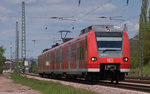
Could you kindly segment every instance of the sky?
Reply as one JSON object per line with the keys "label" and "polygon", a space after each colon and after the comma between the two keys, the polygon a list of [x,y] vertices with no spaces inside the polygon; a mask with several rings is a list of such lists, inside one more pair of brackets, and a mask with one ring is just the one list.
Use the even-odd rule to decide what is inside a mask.
{"label": "sky", "polygon": [[[126,1],[127,0],[81,0],[81,3],[79,7],[78,4],[78,0],[24,0],[25,4],[25,8],[26,36],[26,48],[27,58],[37,58],[37,56],[41,54],[42,50],[46,48],[51,48],[52,44],[56,43],[57,42],[61,43],[60,33],[57,31],[64,30],[68,30],[72,32],[67,35],[67,37],[72,37],[74,38],[78,36],[81,30],[91,25],[104,25],[102,24],[111,25],[116,25],[122,28],[124,24],[127,24],[128,30],[127,32],[130,38],[134,37],[138,33],[139,29],[139,18],[141,7],[142,0],[129,0],[129,4],[127,6]],[[0,0],[0,46],[3,46],[6,50],[4,55],[5,55],[7,59],[10,59],[10,45],[12,41],[12,44],[13,58],[15,58],[15,54],[16,26],[16,22],[17,20],[19,24],[18,28],[19,32],[19,39],[20,43],[19,44],[20,48],[19,53],[20,59],[21,57],[21,22],[22,8],[21,4],[23,0]],[[75,20],[77,21],[66,20],[52,19],[50,18],[55,16],[58,17],[66,17],[66,18]],[[117,16],[121,16],[121,17],[117,19],[124,19],[122,20],[110,20],[109,17],[116,17]],[[102,16],[105,16],[109,18],[104,19],[100,18],[98,18]],[[71,28],[74,27],[74,29]]]}

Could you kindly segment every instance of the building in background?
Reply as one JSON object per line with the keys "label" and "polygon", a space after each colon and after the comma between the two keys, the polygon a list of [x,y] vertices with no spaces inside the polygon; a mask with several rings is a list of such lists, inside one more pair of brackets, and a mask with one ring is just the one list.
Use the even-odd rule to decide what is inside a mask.
{"label": "building in background", "polygon": [[13,73],[14,71],[14,61],[8,60],[6,60],[2,68],[3,68],[3,73]]}

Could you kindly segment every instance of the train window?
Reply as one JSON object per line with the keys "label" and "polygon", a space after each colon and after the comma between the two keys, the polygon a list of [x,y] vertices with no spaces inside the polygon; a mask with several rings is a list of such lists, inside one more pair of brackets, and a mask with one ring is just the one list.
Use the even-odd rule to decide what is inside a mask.
{"label": "train window", "polygon": [[97,45],[99,50],[122,50],[122,41],[97,41]]}
{"label": "train window", "polygon": [[67,52],[68,54],[68,49],[66,49],[65,52],[65,62],[68,63],[68,59],[67,56],[68,58]]}
{"label": "train window", "polygon": [[81,61],[82,51],[81,46],[79,49],[80,51],[80,59]]}
{"label": "train window", "polygon": [[62,57],[61,55],[62,60],[61,63],[65,62],[64,61],[64,52],[62,52]]}
{"label": "train window", "polygon": [[80,49],[80,60],[84,60],[84,46],[81,46]]}
{"label": "train window", "polygon": [[51,62],[49,63],[53,63],[53,59],[52,52],[50,56],[51,60],[50,58]]}
{"label": "train window", "polygon": [[122,32],[95,32],[96,37],[122,37]]}
{"label": "train window", "polygon": [[44,59],[44,54],[42,57],[42,67],[43,69]]}
{"label": "train window", "polygon": [[70,64],[71,58],[71,47],[69,47],[68,59],[68,60]]}
{"label": "train window", "polygon": [[51,55],[49,52],[49,58],[48,56],[49,60],[48,58],[50,64],[51,62],[50,54]]}
{"label": "train window", "polygon": [[80,48],[78,46],[77,51],[77,60],[81,59],[80,58]]}
{"label": "train window", "polygon": [[40,57],[38,57],[38,69],[41,69],[39,68],[40,66]]}
{"label": "train window", "polygon": [[53,60],[53,64],[55,64],[55,63],[56,58],[55,60],[56,55],[55,57],[56,52],[54,52]]}
{"label": "train window", "polygon": [[120,32],[97,32],[95,33],[96,37],[97,44],[98,50],[99,50],[108,51],[106,50],[111,51],[117,51],[122,50],[122,33]]}
{"label": "train window", "polygon": [[82,60],[84,60],[84,46],[82,46]]}
{"label": "train window", "polygon": [[55,53],[53,56],[53,65],[55,62],[54,63],[55,60]]}

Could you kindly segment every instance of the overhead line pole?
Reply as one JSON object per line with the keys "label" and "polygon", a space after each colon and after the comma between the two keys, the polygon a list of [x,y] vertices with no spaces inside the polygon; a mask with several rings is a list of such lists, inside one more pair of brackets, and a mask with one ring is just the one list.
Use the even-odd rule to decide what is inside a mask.
{"label": "overhead line pole", "polygon": [[10,60],[12,60],[12,40],[10,43]]}
{"label": "overhead line pole", "polygon": [[19,36],[18,25],[18,21],[16,21],[16,45],[15,58],[15,62],[16,60],[15,65],[16,69],[15,67],[15,72],[19,73],[18,64],[19,66]]}
{"label": "overhead line pole", "polygon": [[25,2],[23,0],[22,5],[22,28],[21,26],[22,31],[22,35],[21,44],[22,42],[21,47],[21,57],[23,61],[23,65],[24,63],[24,62],[26,59],[26,37],[25,24]]}

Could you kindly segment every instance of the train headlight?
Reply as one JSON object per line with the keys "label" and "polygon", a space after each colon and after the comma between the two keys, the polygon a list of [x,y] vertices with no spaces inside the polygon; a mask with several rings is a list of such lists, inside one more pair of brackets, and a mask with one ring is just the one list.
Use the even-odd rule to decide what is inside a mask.
{"label": "train headlight", "polygon": [[97,61],[97,58],[96,57],[92,57],[91,60],[92,61]]}
{"label": "train headlight", "polygon": [[127,59],[129,58],[125,57],[124,56],[123,61],[127,62],[129,60]]}

